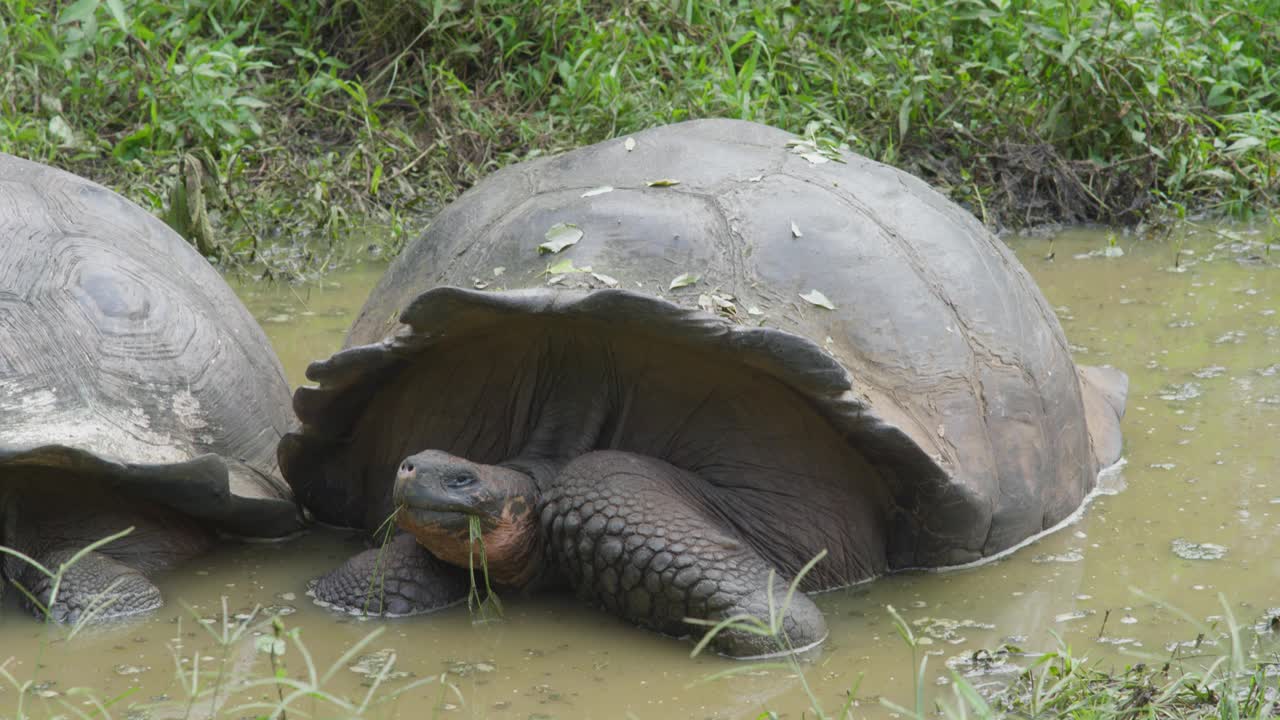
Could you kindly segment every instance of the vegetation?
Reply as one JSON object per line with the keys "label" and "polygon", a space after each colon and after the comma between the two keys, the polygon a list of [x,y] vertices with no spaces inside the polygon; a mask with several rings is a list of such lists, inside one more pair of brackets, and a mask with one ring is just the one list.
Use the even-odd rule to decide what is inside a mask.
{"label": "vegetation", "polygon": [[589,0],[408,0],[73,0],[6,0],[0,8],[0,149],[55,164],[108,184],[165,216],[212,257],[267,260],[269,267],[298,273],[325,266],[337,238],[363,233],[391,252],[442,203],[500,165],[668,122],[703,116],[738,117],[814,133],[923,176],[993,224],[1076,220],[1133,221],[1155,210],[1248,213],[1275,207],[1280,181],[1280,8],[1275,0],[910,0],[641,0],[624,4]]}
{"label": "vegetation", "polygon": [[[972,653],[974,675],[1014,658],[1028,664],[1009,681],[985,685],[982,691],[956,670],[949,673],[950,698],[941,693],[930,702],[926,698],[931,675],[921,641],[910,625],[892,606],[886,607],[896,630],[912,653],[913,703],[909,708],[883,697],[879,703],[898,716],[916,720],[1002,720],[1006,718],[1050,719],[1065,718],[1131,720],[1199,718],[1223,720],[1262,719],[1280,716],[1280,657],[1251,629],[1239,626],[1224,596],[1218,595],[1224,612],[1225,630],[1207,626],[1176,608],[1168,608],[1199,632],[1194,657],[1181,657],[1181,642],[1169,657],[1150,657],[1116,672],[1074,656],[1070,647],[1059,638],[1056,650],[1031,654],[1013,646]],[[780,661],[750,663],[707,677],[711,680],[773,668],[795,673],[809,701],[808,711],[819,720],[846,720],[853,717],[861,676],[847,692],[843,706],[834,714],[827,713],[805,679],[805,665],[792,654]],[[723,629],[733,627],[773,638],[780,649],[789,649],[776,614],[767,621],[749,616],[733,617],[711,627],[692,653],[696,655]],[[1201,645],[1206,639],[1220,637],[1227,643],[1227,653],[1214,653]],[[767,710],[756,720],[775,720],[781,715]],[[1273,633],[1280,624],[1280,618],[1273,618],[1264,634]],[[799,581],[799,577],[791,585],[782,613]],[[1160,602],[1136,590],[1144,599]]]}
{"label": "vegetation", "polygon": [[[43,692],[38,677],[20,679],[8,668],[9,661],[0,661],[0,686],[16,691],[4,717],[16,720],[32,720],[36,718],[109,718],[120,717],[213,718],[254,718],[258,720],[288,718],[291,711],[296,715],[344,718],[385,717],[393,714],[401,697],[428,684],[438,683],[437,703],[428,717],[437,718],[446,693],[459,694],[446,673],[388,687],[397,674],[394,655],[361,655],[387,628],[376,628],[351,645],[327,667],[319,665],[296,628],[288,630],[278,617],[263,617],[257,608],[248,618],[234,619],[227,612],[224,599],[223,617],[216,626],[195,622],[207,632],[216,656],[201,656],[208,648],[184,658],[173,648],[172,696],[144,700],[132,697],[133,690],[111,698],[95,688],[82,686],[59,692]],[[367,666],[367,689],[355,698],[328,689],[359,661]],[[268,656],[268,668],[249,672],[237,666],[237,657],[246,650]],[[298,658],[295,666],[286,669],[285,654]],[[413,716],[421,716],[421,709],[414,709]]]}
{"label": "vegetation", "polygon": [[[1180,644],[1168,658],[1151,657],[1117,671],[1102,670],[1099,665],[1074,656],[1070,647],[1059,638],[1057,649],[1029,656],[1030,664],[1008,684],[985,696],[964,678],[952,672],[952,699],[939,698],[933,708],[925,706],[922,689],[927,678],[924,659],[915,677],[915,705],[911,710],[886,701],[884,705],[914,720],[940,716],[946,720],[1001,718],[1113,718],[1117,720],[1140,720],[1160,718],[1215,718],[1219,720],[1262,719],[1280,714],[1280,684],[1276,678],[1277,657],[1264,657],[1257,642],[1246,644],[1251,633],[1237,624],[1225,599],[1220,595],[1226,626],[1225,632],[1216,631],[1173,607],[1173,611],[1200,631],[1196,649],[1204,639],[1224,634],[1229,648],[1226,654],[1206,653],[1190,658],[1179,657]],[[890,607],[897,629],[916,657],[917,641],[908,624]],[[992,660],[993,654],[974,653],[977,666]],[[1008,654],[1007,647],[996,652]]]}
{"label": "vegetation", "polygon": [[[151,717],[151,713],[174,718],[287,718],[290,711],[310,717],[321,711],[327,716],[353,718],[381,715],[394,708],[402,695],[436,682],[440,689],[431,717],[437,717],[446,691],[459,694],[446,673],[388,687],[388,681],[396,678],[394,653],[359,656],[364,668],[351,664],[386,628],[377,628],[349,646],[332,664],[322,669],[296,629],[288,630],[277,616],[266,616],[259,608],[233,618],[224,595],[220,623],[204,623],[193,609],[186,608],[195,625],[204,630],[217,653],[210,658],[207,647],[198,649],[189,658],[180,656],[179,647],[171,646],[174,673],[170,686],[176,694],[141,702],[131,698],[133,689],[112,698],[91,687],[72,687],[61,693],[46,691],[40,677],[47,668],[41,661],[50,634],[33,664],[34,676],[20,679],[9,667],[13,658],[0,659],[0,689],[16,690],[12,707],[0,712],[0,717],[22,720],[37,718],[74,718]],[[7,556],[30,565],[52,581],[47,605],[55,605],[65,573],[89,553],[127,536],[133,531],[132,527],[88,545],[56,568],[50,568],[14,549],[0,545],[0,560]],[[60,633],[69,643],[118,599],[115,581],[96,595],[77,621]],[[357,668],[367,675],[363,697],[351,698],[328,689],[343,671]],[[247,672],[237,657],[247,646],[250,652],[268,656],[268,672]],[[58,628],[49,609],[25,588],[15,585],[41,614],[50,631]],[[283,658],[291,650],[301,663],[290,672]],[[181,617],[176,634],[182,635]]]}

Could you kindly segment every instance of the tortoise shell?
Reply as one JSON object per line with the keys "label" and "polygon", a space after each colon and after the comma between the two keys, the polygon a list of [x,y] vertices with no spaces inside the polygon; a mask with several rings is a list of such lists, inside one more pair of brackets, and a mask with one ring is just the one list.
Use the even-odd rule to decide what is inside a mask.
{"label": "tortoise shell", "polygon": [[[847,152],[835,156],[778,129],[741,121],[701,120],[662,127],[502,169],[458,198],[394,261],[353,324],[343,351],[307,369],[316,386],[299,388],[293,402],[304,427],[281,442],[281,467],[303,503],[327,522],[373,528],[389,511],[388,491],[401,457],[431,447],[491,464],[518,453],[563,456],[605,447],[654,454],[724,487],[742,488],[744,500],[723,511],[739,530],[778,513],[769,491],[810,500],[805,512],[767,523],[774,542],[801,554],[844,542],[849,557],[871,554],[826,579],[828,585],[905,567],[953,565],[992,556],[1060,523],[1081,506],[1102,467],[1118,460],[1126,378],[1116,370],[1075,367],[1063,331],[1036,284],[1007,248],[968,213],[907,173]],[[852,541],[821,530],[813,541],[792,539],[833,523],[863,528]],[[578,241],[549,253],[548,238]]]}
{"label": "tortoise shell", "polygon": [[38,466],[73,470],[125,492],[139,493],[236,534],[274,538],[299,528],[299,512],[279,472],[275,452],[279,439],[295,422],[290,411],[289,388],[282,369],[264,333],[218,273],[176,233],[147,212],[100,185],[44,165],[0,153],[0,486],[7,470]]}

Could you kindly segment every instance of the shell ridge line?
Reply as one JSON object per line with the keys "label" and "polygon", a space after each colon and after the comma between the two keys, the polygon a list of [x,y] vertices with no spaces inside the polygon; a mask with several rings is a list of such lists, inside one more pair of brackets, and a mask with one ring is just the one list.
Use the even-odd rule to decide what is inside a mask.
{"label": "shell ridge line", "polygon": [[733,291],[736,298],[754,285],[753,273],[749,272],[745,252],[748,248],[746,240],[730,215],[729,211],[722,199],[728,193],[714,193],[711,198],[711,205],[722,226],[722,240],[730,267],[729,275],[734,285]]}
{"label": "shell ridge line", "polygon": [[[839,190],[827,187],[810,179],[787,173],[787,176],[844,200],[892,241],[885,244],[893,248],[935,299],[946,307],[969,351],[969,365],[971,371],[962,377],[961,381],[969,387],[972,394],[983,411],[982,434],[987,455],[993,469],[997,486],[1003,486],[996,461],[997,457],[989,423],[985,422],[985,398],[975,373],[980,347],[983,355],[990,357],[996,354],[976,337],[974,332],[964,320],[954,302],[943,290],[934,274],[928,270],[914,246],[858,198]],[[987,530],[988,537],[994,530],[995,496],[989,497],[991,521]],[[954,450],[954,444],[947,440],[948,445]],[[927,428],[927,423],[919,426]]]}

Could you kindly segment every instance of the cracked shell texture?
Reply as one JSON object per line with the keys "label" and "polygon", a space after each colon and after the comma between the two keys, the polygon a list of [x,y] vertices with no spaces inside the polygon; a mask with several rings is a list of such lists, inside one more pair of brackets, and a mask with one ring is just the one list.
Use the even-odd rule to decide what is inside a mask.
{"label": "cracked shell texture", "polygon": [[276,537],[299,528],[299,516],[290,491],[279,474],[274,447],[294,422],[284,373],[264,333],[219,274],[176,233],[147,212],[98,184],[43,165],[0,153],[0,471],[24,465],[51,466],[101,475],[125,492],[136,491],[239,534]]}

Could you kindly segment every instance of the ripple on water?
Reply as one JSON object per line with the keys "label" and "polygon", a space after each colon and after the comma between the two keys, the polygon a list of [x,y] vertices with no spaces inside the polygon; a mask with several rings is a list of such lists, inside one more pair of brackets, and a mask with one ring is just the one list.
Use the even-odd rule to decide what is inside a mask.
{"label": "ripple on water", "polygon": [[1084,555],[1080,550],[1072,549],[1063,553],[1055,554],[1038,554],[1031,559],[1031,562],[1039,564],[1052,563],[1075,563],[1084,560]]}
{"label": "ripple on water", "polygon": [[480,673],[492,673],[496,671],[496,665],[494,661],[481,661],[471,662],[456,660],[446,660],[444,663],[448,672],[459,677],[467,677],[473,674]]}
{"label": "ripple on water", "polygon": [[920,634],[926,637],[952,644],[958,644],[963,642],[967,639],[959,633],[963,629],[994,630],[995,625],[970,619],[958,620],[947,618],[924,617],[913,620],[912,624]]}
{"label": "ripple on water", "polygon": [[1055,623],[1064,623],[1085,618],[1096,614],[1096,610],[1090,609],[1082,609],[1059,614],[1054,616]]}
{"label": "ripple on water", "polygon": [[1200,397],[1203,393],[1201,386],[1197,383],[1193,382],[1167,385],[1160,391],[1159,398],[1168,401],[1186,401]]}
{"label": "ripple on water", "polygon": [[1280,607],[1273,607],[1267,609],[1261,618],[1253,624],[1253,630],[1261,636],[1276,639],[1280,639]]}
{"label": "ripple on water", "polygon": [[1228,549],[1224,546],[1211,543],[1199,543],[1190,541],[1184,538],[1177,538],[1172,541],[1171,545],[1173,553],[1181,558],[1191,560],[1218,560],[1225,556]]}
{"label": "ripple on water", "polygon": [[1202,379],[1207,379],[1217,377],[1225,373],[1228,368],[1218,365],[1212,365],[1193,372],[1194,377]]}
{"label": "ripple on water", "polygon": [[1142,643],[1135,638],[1129,637],[1098,637],[1097,643],[1116,646],[1123,646],[1142,647]]}
{"label": "ripple on water", "polygon": [[968,653],[964,653],[947,658],[944,662],[948,668],[959,673],[965,678],[988,677],[1012,677],[1021,673],[1024,667],[1010,660],[1012,654],[1002,648],[993,652],[983,649]]}
{"label": "ripple on water", "polygon": [[400,671],[392,670],[396,657],[396,651],[391,648],[384,648],[375,652],[359,656],[353,664],[347,667],[350,671],[366,678],[361,684],[370,685],[381,676],[384,681],[394,681],[414,677],[414,673],[407,671]]}

